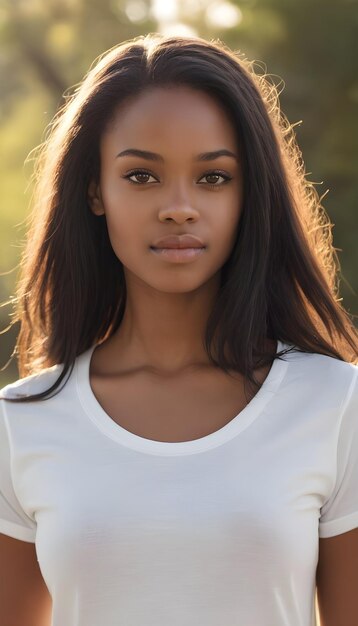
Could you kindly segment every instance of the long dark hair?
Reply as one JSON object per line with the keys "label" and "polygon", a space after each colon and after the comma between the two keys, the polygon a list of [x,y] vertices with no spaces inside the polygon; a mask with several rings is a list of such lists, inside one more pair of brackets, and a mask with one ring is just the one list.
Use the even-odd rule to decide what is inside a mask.
{"label": "long dark hair", "polygon": [[350,362],[357,362],[358,335],[349,313],[343,308],[338,297],[338,259],[332,243],[331,225],[314,187],[305,177],[304,166],[292,126],[280,110],[277,87],[265,76],[257,74],[253,64],[217,40],[207,41],[200,38],[166,37],[153,33],[120,44],[102,55],[55,116],[47,139],[40,147],[35,170],[36,185],[26,247],[23,252],[12,323],[21,322],[13,355],[18,354],[20,377],[26,377],[59,363],[64,364],[55,383],[44,392],[12,399],[18,401],[46,399],[72,371],[76,357],[92,346],[110,337],[120,325],[125,310],[126,288],[122,265],[112,249],[104,216],[95,216],[89,208],[87,193],[90,179],[98,180],[100,170],[99,139],[121,102],[156,86],[183,84],[208,93],[220,103],[234,124],[241,149],[244,187],[242,212],[235,245],[221,272],[221,286],[206,327],[205,348],[212,363],[226,371],[230,369],[242,373],[251,384],[260,386],[254,375],[254,368],[282,357],[284,350],[273,355],[267,351],[266,338],[279,339],[305,352],[316,352]]}

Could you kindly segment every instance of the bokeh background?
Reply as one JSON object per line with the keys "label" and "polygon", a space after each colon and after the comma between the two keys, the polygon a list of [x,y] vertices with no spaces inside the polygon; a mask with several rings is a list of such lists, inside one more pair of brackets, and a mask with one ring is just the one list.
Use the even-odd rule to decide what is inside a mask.
{"label": "bokeh background", "polygon": [[251,60],[255,60],[258,73],[268,73],[280,92],[281,108],[295,128],[297,139],[303,154],[308,179],[314,183],[333,225],[333,239],[340,263],[340,296],[346,309],[352,314],[357,314],[357,261],[358,121],[358,0],[156,0],[2,0],[0,7],[0,148],[1,152],[0,199],[0,387],[18,378],[16,359],[9,361],[19,329],[17,323],[9,329],[15,285],[31,197],[34,148],[44,140],[46,128],[63,100],[65,92],[81,80],[95,59],[107,49],[130,38],[150,32],[189,35],[218,39]]}

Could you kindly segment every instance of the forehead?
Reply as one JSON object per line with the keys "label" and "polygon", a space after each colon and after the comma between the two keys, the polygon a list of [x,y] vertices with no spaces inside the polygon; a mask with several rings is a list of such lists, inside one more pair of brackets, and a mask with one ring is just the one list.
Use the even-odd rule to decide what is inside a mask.
{"label": "forehead", "polygon": [[154,87],[139,95],[132,97],[117,107],[102,139],[102,144],[105,148],[115,141],[117,147],[135,147],[149,147],[149,143],[157,145],[164,141],[169,146],[179,149],[180,145],[198,144],[212,149],[225,147],[234,149],[236,145],[235,129],[229,116],[219,102],[209,94],[186,86]]}

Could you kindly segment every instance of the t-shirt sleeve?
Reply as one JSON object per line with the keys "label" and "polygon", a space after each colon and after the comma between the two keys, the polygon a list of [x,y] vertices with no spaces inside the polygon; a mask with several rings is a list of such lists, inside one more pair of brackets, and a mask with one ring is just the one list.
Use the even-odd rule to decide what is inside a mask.
{"label": "t-shirt sleeve", "polygon": [[25,512],[22,508],[17,497],[13,486],[11,460],[12,455],[8,424],[4,406],[5,400],[0,399],[0,533],[25,541],[35,543],[37,525]]}
{"label": "t-shirt sleeve", "polygon": [[358,374],[358,366],[353,364],[353,378],[350,383],[341,414],[341,419],[337,450],[337,457],[336,480],[334,488],[329,498],[321,508],[321,514],[319,524],[319,537],[324,538],[338,535],[358,527]]}

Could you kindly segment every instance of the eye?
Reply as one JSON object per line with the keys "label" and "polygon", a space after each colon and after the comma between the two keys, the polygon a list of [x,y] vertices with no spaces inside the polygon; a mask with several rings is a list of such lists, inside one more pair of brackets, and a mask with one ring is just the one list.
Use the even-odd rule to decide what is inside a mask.
{"label": "eye", "polygon": [[219,184],[214,183],[212,182],[207,182],[207,184],[211,187],[220,187],[231,180],[233,178],[220,171],[216,170],[208,172],[201,177],[203,178],[215,178],[213,179],[223,178],[223,182]]}
{"label": "eye", "polygon": [[[157,180],[149,171],[136,169],[123,176],[123,178],[128,179],[130,183],[138,185],[144,185],[148,183],[148,177],[151,177]],[[215,182],[206,182],[206,185],[210,187],[220,187],[231,180],[232,178],[223,172],[216,170],[205,173],[199,180],[203,178],[212,178],[216,179]],[[132,177],[141,178],[141,180],[132,180]],[[224,182],[218,183],[218,179],[222,178]],[[143,180],[144,177],[147,180]]]}
{"label": "eye", "polygon": [[132,170],[134,171],[128,173],[127,175],[123,176],[123,178],[127,179],[133,184],[142,185],[140,184],[145,184],[149,181],[147,180],[135,181],[130,179],[132,176],[149,177],[147,176],[154,178],[154,176],[148,172],[144,170]]}

